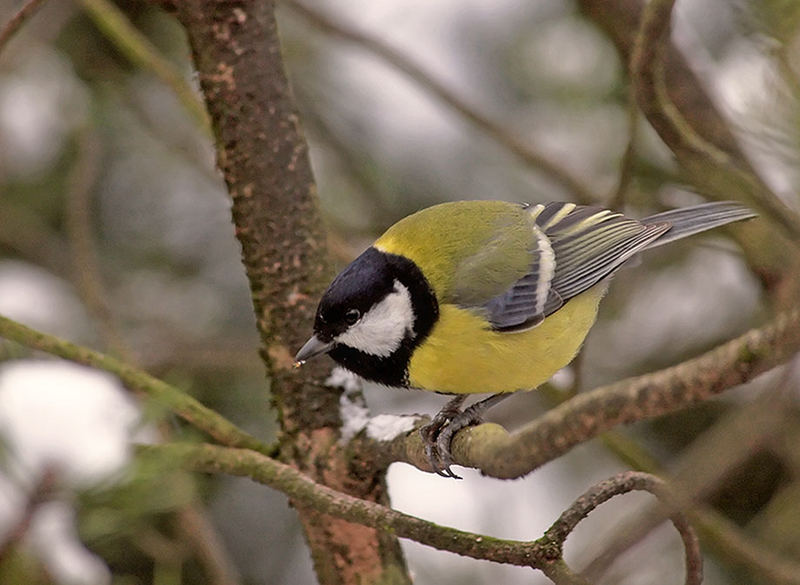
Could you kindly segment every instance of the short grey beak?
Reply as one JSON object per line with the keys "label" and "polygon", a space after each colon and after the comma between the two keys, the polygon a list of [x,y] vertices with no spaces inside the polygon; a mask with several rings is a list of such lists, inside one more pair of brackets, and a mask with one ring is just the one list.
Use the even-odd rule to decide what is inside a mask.
{"label": "short grey beak", "polygon": [[312,357],[328,352],[334,346],[333,342],[322,342],[315,334],[305,343],[295,356],[295,364],[300,365]]}

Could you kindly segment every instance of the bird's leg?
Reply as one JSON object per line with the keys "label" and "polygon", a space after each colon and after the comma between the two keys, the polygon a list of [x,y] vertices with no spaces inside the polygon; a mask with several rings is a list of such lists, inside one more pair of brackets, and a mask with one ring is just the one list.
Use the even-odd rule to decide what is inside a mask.
{"label": "bird's leg", "polygon": [[[484,415],[487,410],[508,397],[511,393],[498,393],[480,401],[459,412],[458,408],[463,402],[465,397],[459,396],[460,400],[454,398],[437,414],[432,423],[421,430],[426,449],[426,453],[436,473],[442,476],[460,479],[450,468],[453,462],[450,448],[453,436],[460,430],[465,427],[481,423]],[[438,428],[429,429],[439,420]]]}
{"label": "bird's leg", "polygon": [[440,465],[440,458],[437,452],[437,439],[443,429],[454,419],[462,414],[460,408],[467,397],[466,393],[454,397],[444,405],[434,417],[431,423],[421,428],[420,432],[424,445],[426,455],[434,471],[439,475],[446,477],[460,478],[451,472],[448,466],[443,469]]}
{"label": "bird's leg", "polygon": [[459,478],[449,469],[452,464],[451,443],[454,436],[458,431],[468,426],[480,424],[483,420],[483,415],[492,407],[511,395],[510,393],[498,393],[473,404],[451,419],[448,425],[441,429],[436,439],[436,452],[443,469],[448,473],[450,477]]}

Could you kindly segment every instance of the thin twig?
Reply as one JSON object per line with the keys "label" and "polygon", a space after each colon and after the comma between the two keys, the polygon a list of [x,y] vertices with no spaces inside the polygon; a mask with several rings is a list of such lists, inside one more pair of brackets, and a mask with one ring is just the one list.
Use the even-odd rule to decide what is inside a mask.
{"label": "thin twig", "polygon": [[686,585],[699,585],[702,581],[702,557],[700,553],[699,542],[686,517],[680,510],[677,500],[668,489],[664,481],[651,474],[640,472],[623,472],[592,487],[568,508],[538,542],[557,546],[560,551],[566,538],[587,515],[600,505],[615,496],[635,490],[643,490],[654,494],[667,508],[670,519],[683,540],[686,558]]}
{"label": "thin twig", "polygon": [[192,87],[172,64],[160,55],[156,47],[132,25],[121,10],[108,0],[81,0],[83,7],[101,31],[132,63],[151,72],[170,88],[184,108],[204,131],[210,134],[210,122],[205,108]]}
{"label": "thin twig", "polygon": [[109,372],[115,375],[128,387],[147,396],[223,444],[255,450],[271,456],[275,450],[239,428],[217,413],[175,387],[117,359],[44,333],[40,332],[0,315],[0,336],[23,345],[29,348],[39,350],[64,359]]}
{"label": "thin twig", "polygon": [[69,280],[69,258],[66,251],[67,247],[63,237],[55,230],[41,217],[22,205],[12,203],[9,199],[0,198],[0,245],[7,247],[29,262],[41,266],[51,273]]}
{"label": "thin twig", "polygon": [[723,553],[731,565],[739,566],[747,570],[753,576],[776,585],[800,585],[800,563],[796,560],[779,554],[775,547],[767,544],[755,542],[743,529],[709,506],[691,512],[690,517],[710,549]]}
{"label": "thin twig", "polygon": [[327,34],[352,43],[380,58],[399,71],[436,97],[478,128],[525,164],[542,171],[572,194],[578,202],[586,204],[595,204],[600,201],[599,196],[564,167],[547,155],[524,143],[477,108],[463,99],[415,62],[377,37],[354,29],[296,0],[283,0],[283,3],[311,24]]}
{"label": "thin twig", "polygon": [[[72,261],[80,294],[91,315],[98,324],[104,342],[111,351],[126,362],[134,365],[134,356],[126,343],[108,304],[109,295],[104,285],[92,230],[91,211],[92,187],[97,177],[100,155],[100,148],[96,138],[90,129],[83,129],[78,136],[78,157],[67,180],[66,203],[66,226],[72,254]],[[193,551],[206,570],[211,585],[236,585],[238,577],[203,509],[196,504],[190,504],[175,511],[182,538]],[[169,440],[171,432],[167,425],[161,424],[159,429],[162,440]]]}
{"label": "thin twig", "polygon": [[28,0],[12,17],[0,31],[0,52],[1,54],[10,40],[18,31],[43,5],[46,0]]}
{"label": "thin twig", "polygon": [[633,177],[633,168],[636,156],[636,140],[638,132],[639,122],[639,113],[636,104],[635,91],[632,85],[629,89],[628,118],[628,140],[627,145],[620,162],[619,179],[616,189],[609,200],[608,207],[612,209],[622,210],[626,199],[626,195]]}
{"label": "thin twig", "polygon": [[22,541],[29,530],[34,517],[40,506],[50,498],[58,480],[58,475],[54,468],[45,468],[41,476],[28,494],[22,513],[15,523],[5,531],[4,537],[0,543],[0,567],[15,545]]}
{"label": "thin twig", "polygon": [[777,63],[781,78],[790,92],[792,97],[795,102],[800,102],[800,79],[794,69],[790,61],[789,48],[787,44],[781,44],[773,53]]}
{"label": "thin twig", "polygon": [[130,361],[130,352],[112,316],[108,302],[109,297],[104,287],[92,231],[91,210],[91,202],[92,188],[99,170],[100,148],[96,138],[88,128],[79,132],[77,150],[77,159],[68,177],[65,197],[66,229],[72,256],[72,264],[78,289],[85,305],[98,324],[103,341],[113,354]]}
{"label": "thin twig", "polygon": [[190,504],[180,510],[177,516],[179,530],[185,540],[189,542],[206,572],[210,585],[237,585],[241,581],[234,566],[219,535],[210,521],[206,510],[196,504]]}
{"label": "thin twig", "polygon": [[631,57],[630,69],[638,103],[646,112],[662,138],[673,150],[684,165],[689,165],[691,171],[696,178],[702,173],[709,175],[713,174],[729,188],[735,188],[776,225],[792,240],[800,242],[800,218],[797,213],[782,202],[751,172],[738,166],[729,154],[702,137],[680,112],[669,96],[664,73],[664,59],[670,27],[670,17],[675,0],[652,0],[645,6]]}

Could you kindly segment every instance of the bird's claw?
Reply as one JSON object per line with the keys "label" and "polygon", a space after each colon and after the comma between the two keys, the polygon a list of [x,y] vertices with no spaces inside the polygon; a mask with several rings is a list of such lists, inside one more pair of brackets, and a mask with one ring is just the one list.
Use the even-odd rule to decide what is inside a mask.
{"label": "bird's claw", "polygon": [[463,479],[455,473],[450,469],[453,462],[450,450],[450,445],[454,433],[451,422],[452,418],[440,417],[438,414],[431,423],[421,428],[420,432],[424,445],[426,456],[434,472],[439,476],[457,479]]}
{"label": "bird's claw", "polygon": [[420,434],[424,443],[426,455],[434,472],[441,476],[456,479],[463,479],[450,469],[453,462],[451,447],[452,440],[456,433],[463,428],[483,422],[483,414],[494,405],[505,399],[510,394],[495,394],[485,399],[480,401],[461,411],[460,408],[466,397],[461,395],[451,399],[433,419],[430,424],[420,429]]}
{"label": "bird's claw", "polygon": [[463,417],[463,413],[460,408],[466,398],[466,395],[460,395],[452,398],[434,417],[430,424],[420,429],[420,434],[424,443],[426,456],[434,472],[438,475],[455,479],[461,479],[461,477],[454,473],[450,468],[453,462],[450,446],[454,433],[465,425],[454,426],[454,423]]}

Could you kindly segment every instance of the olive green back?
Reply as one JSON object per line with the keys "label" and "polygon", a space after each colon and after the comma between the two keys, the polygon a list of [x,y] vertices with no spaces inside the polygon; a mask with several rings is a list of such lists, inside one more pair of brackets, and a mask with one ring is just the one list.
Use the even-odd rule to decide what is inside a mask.
{"label": "olive green back", "polygon": [[533,219],[526,209],[519,204],[499,201],[461,201],[436,205],[406,217],[387,230],[375,243],[375,247],[382,251],[404,256],[415,262],[433,288],[440,302],[470,306],[479,305],[504,292],[530,270],[534,257],[535,240]]}

